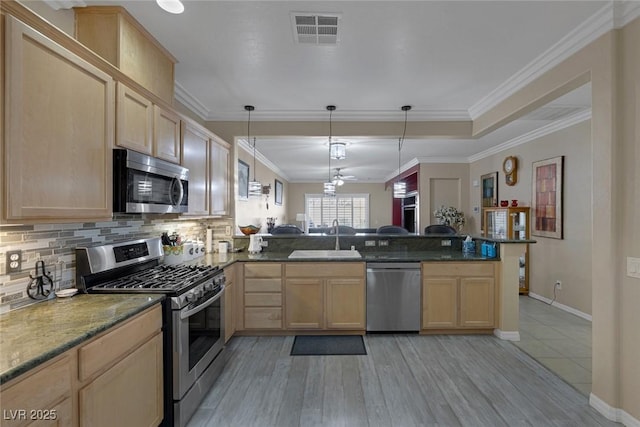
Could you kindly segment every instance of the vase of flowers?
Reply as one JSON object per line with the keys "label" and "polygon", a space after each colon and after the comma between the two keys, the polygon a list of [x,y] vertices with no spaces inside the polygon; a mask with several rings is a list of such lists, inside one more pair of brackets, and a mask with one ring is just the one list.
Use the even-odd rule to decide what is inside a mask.
{"label": "vase of flowers", "polygon": [[466,222],[466,219],[463,212],[459,211],[454,207],[446,207],[442,205],[433,212],[434,215],[440,224],[450,225],[458,229],[460,232]]}

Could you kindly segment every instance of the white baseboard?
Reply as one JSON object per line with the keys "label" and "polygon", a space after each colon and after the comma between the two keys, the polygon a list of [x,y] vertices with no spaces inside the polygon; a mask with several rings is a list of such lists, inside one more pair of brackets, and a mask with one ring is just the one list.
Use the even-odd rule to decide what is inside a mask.
{"label": "white baseboard", "polygon": [[608,419],[615,422],[619,422],[628,427],[640,427],[640,420],[635,418],[625,411],[621,409],[612,407],[594,394],[591,392],[589,399],[590,405]]}
{"label": "white baseboard", "polygon": [[503,340],[514,341],[520,341],[520,336],[519,331],[503,331],[499,329],[494,329],[494,335]]}
{"label": "white baseboard", "polygon": [[[554,301],[551,305],[575,315],[589,321],[592,321],[592,316],[569,306]],[[529,292],[529,296],[533,298],[544,302],[550,304],[552,300],[543,296],[536,294],[532,292]]]}

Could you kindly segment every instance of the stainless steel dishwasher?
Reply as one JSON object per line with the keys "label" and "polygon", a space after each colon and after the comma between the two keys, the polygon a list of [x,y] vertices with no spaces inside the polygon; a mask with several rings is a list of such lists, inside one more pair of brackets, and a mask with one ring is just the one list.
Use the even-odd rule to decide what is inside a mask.
{"label": "stainless steel dishwasher", "polygon": [[367,309],[366,313],[367,331],[374,332],[403,331],[420,331],[420,323],[421,290],[420,269],[420,263],[384,262],[367,263],[367,282],[366,291]]}

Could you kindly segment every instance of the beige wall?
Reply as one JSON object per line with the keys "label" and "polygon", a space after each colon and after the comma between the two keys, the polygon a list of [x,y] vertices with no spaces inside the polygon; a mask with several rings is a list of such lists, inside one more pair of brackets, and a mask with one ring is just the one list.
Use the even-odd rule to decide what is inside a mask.
{"label": "beige wall", "polygon": [[[237,159],[242,160],[250,166],[250,180],[254,179],[254,169],[253,156],[245,150],[236,146],[237,157],[234,162],[235,179],[234,180],[235,220],[236,228],[233,233],[241,235],[238,225],[261,225],[263,234],[267,232],[267,217],[277,217],[276,224],[287,223],[288,182],[276,174],[260,161],[256,160],[256,179],[264,185],[271,185],[271,189],[268,198],[264,196],[258,197],[249,197],[248,200],[238,200],[236,196],[238,194],[237,181]],[[275,178],[283,182],[283,198],[281,206],[275,206]]]}
{"label": "beige wall", "polygon": [[[620,148],[616,163],[620,172],[619,189],[620,202],[616,209],[617,229],[620,253],[616,261],[616,269],[622,272],[626,269],[626,257],[640,258],[640,18],[622,30],[620,36],[621,67],[619,116],[620,124]],[[623,272],[620,282],[619,308],[620,318],[620,350],[621,354],[619,366],[621,375],[620,406],[637,420],[640,420],[640,365],[637,360],[640,353],[640,290],[640,279],[627,277]]]}
{"label": "beige wall", "polygon": [[[467,223],[461,232],[467,232],[470,228],[471,211],[469,203],[469,164],[446,163],[420,163],[419,186],[420,209],[419,216],[419,229],[422,233],[425,227],[433,222],[431,219],[433,211],[439,207],[443,200],[457,200],[456,204],[452,206],[462,211],[467,219]],[[449,179],[457,181],[454,185],[447,185],[447,187],[456,188],[457,194],[451,194],[448,198],[441,195],[431,194],[434,181]]]}
{"label": "beige wall", "polygon": [[[564,239],[554,239],[537,236],[532,236],[538,243],[530,245],[530,292],[552,299],[555,280],[562,280],[562,290],[557,292],[557,301],[587,314],[591,314],[591,299],[592,289],[591,270],[585,263],[585,259],[590,259],[592,247],[591,215],[591,121],[586,121],[472,163],[470,169],[471,181],[476,180],[480,181],[480,176],[489,172],[499,171],[498,186],[498,200],[518,200],[520,206],[531,206],[532,190],[532,163],[536,161],[564,155],[563,215],[564,219]],[[506,185],[502,165],[504,158],[512,155],[518,157],[518,183],[513,186]],[[471,206],[480,206],[481,196],[481,188],[470,185]],[[480,233],[480,212],[474,215],[474,233]]]}
{"label": "beige wall", "polygon": [[604,405],[603,412],[619,418],[625,415],[640,420],[640,376],[638,372],[637,356],[640,351],[640,332],[637,326],[640,320],[638,280],[625,277],[624,264],[627,256],[640,256],[638,218],[640,214],[637,195],[640,182],[638,167],[638,97],[640,82],[639,52],[640,40],[640,19],[636,19],[622,31],[614,31],[607,33],[502,102],[490,111],[474,121],[474,133],[480,133],[499,125],[545,103],[550,99],[572,90],[590,79],[592,86],[591,164],[592,238],[591,256],[583,261],[591,269],[592,287],[592,391],[591,404]]}
{"label": "beige wall", "polygon": [[[392,194],[391,189],[385,190],[383,183],[351,183],[347,182],[342,186],[338,188],[337,193],[341,193],[345,194],[350,193],[369,194],[370,211],[369,228],[377,228],[383,225],[391,224],[392,216],[392,209],[391,204]],[[322,183],[289,183],[287,214],[293,224],[300,226],[300,223],[295,221],[296,214],[305,212],[304,200],[305,194],[318,194],[323,192]]]}

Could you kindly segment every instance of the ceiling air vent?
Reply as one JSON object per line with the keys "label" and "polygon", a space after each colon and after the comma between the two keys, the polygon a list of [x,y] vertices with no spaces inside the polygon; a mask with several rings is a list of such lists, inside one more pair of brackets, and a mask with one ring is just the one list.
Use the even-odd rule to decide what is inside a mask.
{"label": "ceiling air vent", "polygon": [[335,14],[325,14],[301,13],[291,12],[294,37],[296,42],[302,44],[327,45],[335,45],[338,41],[338,29],[339,15]]}

